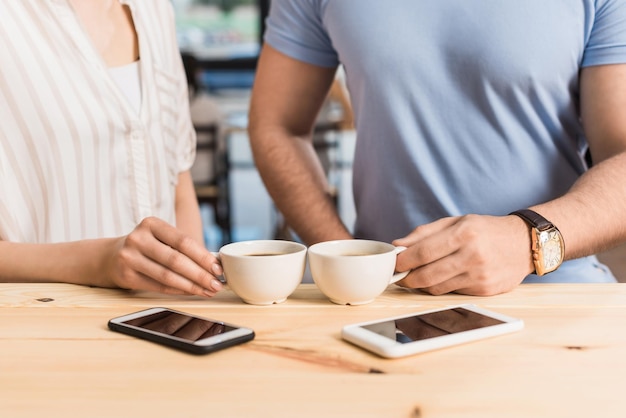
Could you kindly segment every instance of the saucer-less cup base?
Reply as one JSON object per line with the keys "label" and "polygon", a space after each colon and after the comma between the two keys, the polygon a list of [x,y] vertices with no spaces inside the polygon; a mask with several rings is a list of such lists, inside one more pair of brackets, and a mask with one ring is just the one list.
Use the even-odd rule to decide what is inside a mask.
{"label": "saucer-less cup base", "polygon": [[296,242],[276,240],[256,240],[231,243],[222,247],[218,253],[223,267],[225,280],[230,289],[248,304],[261,305],[270,305],[284,302],[293,292],[301,282],[304,274],[307,250],[306,246]]}
{"label": "saucer-less cup base", "polygon": [[394,274],[397,253],[402,249],[383,242],[364,240],[338,240],[318,243],[309,248],[308,257],[311,274],[316,285],[333,303],[345,305],[359,305],[371,302],[385,290],[389,284],[399,280],[408,273],[402,273]]}

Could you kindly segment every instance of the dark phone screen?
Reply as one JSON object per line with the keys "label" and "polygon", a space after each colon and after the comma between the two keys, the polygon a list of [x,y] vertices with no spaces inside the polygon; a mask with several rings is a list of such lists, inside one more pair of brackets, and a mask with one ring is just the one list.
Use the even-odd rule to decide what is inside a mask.
{"label": "dark phone screen", "polygon": [[237,329],[219,322],[215,322],[170,311],[160,312],[126,321],[123,323],[130,325],[176,337],[193,342]]}
{"label": "dark phone screen", "polygon": [[401,343],[407,343],[486,327],[504,323],[503,321],[490,317],[462,308],[456,308],[440,311],[417,315],[409,317],[362,326],[366,329]]}

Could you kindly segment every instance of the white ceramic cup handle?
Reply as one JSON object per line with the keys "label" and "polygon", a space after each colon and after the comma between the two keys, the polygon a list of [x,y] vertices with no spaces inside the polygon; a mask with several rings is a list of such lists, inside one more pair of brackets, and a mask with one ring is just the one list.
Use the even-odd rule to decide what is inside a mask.
{"label": "white ceramic cup handle", "polygon": [[[410,271],[409,269],[408,271],[402,272],[397,273],[393,275],[389,283],[390,284],[392,284],[402,279],[408,275]],[[396,255],[407,249],[407,247],[401,246],[397,246],[395,250]]]}

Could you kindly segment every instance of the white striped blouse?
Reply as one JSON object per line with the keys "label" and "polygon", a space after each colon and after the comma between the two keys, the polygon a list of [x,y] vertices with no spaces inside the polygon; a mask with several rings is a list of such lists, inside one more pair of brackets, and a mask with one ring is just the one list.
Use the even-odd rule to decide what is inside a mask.
{"label": "white striped blouse", "polygon": [[62,242],[127,234],[146,216],[157,216],[173,224],[175,220],[175,189],[178,173],[190,169],[195,155],[195,134],[191,125],[186,81],[176,40],[172,6],[168,0],[120,0],[130,7],[139,40],[141,75],[141,107],[138,114],[110,75],[103,61],[66,0],[2,0],[0,4],[0,239],[18,242]]}

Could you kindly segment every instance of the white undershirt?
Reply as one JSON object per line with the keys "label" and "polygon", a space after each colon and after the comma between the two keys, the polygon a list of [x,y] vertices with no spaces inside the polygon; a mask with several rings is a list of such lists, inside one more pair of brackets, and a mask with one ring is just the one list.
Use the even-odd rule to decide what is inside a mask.
{"label": "white undershirt", "polygon": [[130,64],[109,68],[109,73],[131,105],[136,112],[139,113],[141,105],[141,85],[140,62],[139,60]]}

